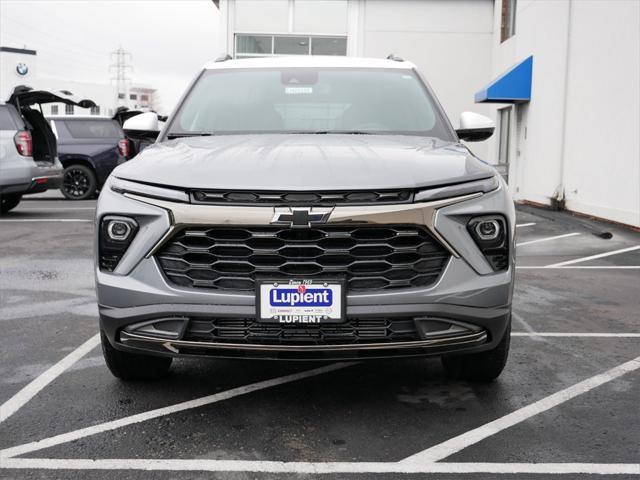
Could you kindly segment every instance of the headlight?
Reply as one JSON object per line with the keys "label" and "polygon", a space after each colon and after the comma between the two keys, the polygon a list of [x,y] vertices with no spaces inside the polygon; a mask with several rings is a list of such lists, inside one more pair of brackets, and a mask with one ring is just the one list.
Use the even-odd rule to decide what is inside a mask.
{"label": "headlight", "polygon": [[467,225],[467,229],[482,252],[487,260],[491,265],[494,271],[499,271],[506,270],[509,265],[509,240],[506,220],[501,215],[489,215],[487,216],[475,217],[470,220]]}
{"label": "headlight", "polygon": [[187,203],[189,202],[189,196],[185,191],[136,182],[115,177],[110,177],[109,181],[109,185],[112,190],[119,193],[129,193],[154,198]]}
{"label": "headlight", "polygon": [[99,249],[99,266],[100,270],[110,272],[114,271],[122,257],[131,243],[138,230],[138,223],[133,219],[128,217],[114,216],[109,215],[102,218],[100,226]]}
{"label": "headlight", "polygon": [[451,198],[476,193],[486,193],[497,189],[499,185],[498,175],[489,178],[442,187],[427,189],[417,192],[414,199],[415,202],[431,201],[446,198]]}

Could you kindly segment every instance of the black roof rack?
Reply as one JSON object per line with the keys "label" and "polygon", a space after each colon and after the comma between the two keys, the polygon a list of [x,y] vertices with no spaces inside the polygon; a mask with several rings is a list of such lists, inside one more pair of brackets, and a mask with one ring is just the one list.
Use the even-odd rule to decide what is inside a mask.
{"label": "black roof rack", "polygon": [[233,57],[227,53],[227,54],[222,55],[215,60],[215,62],[223,62],[229,60],[231,60]]}
{"label": "black roof rack", "polygon": [[395,55],[396,54],[391,53],[386,57],[387,59],[399,62],[403,62],[404,60],[404,59],[400,57]]}

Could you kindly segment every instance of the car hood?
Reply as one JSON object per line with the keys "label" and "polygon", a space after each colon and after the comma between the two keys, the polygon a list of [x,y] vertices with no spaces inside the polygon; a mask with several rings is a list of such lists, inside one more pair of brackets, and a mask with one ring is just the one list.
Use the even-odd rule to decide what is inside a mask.
{"label": "car hood", "polygon": [[469,153],[464,146],[424,137],[397,135],[366,135],[258,134],[184,138],[153,144],[133,159],[117,168],[113,174],[117,177],[141,182],[186,188],[205,189],[304,190],[308,191],[416,188],[450,184],[490,177],[495,174],[495,170]]}

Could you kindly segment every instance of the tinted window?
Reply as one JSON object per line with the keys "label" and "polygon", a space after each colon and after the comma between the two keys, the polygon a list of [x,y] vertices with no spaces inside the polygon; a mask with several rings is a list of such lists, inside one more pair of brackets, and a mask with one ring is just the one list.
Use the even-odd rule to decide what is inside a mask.
{"label": "tinted window", "polygon": [[287,68],[283,69],[246,69],[212,70],[205,72],[181,106],[172,123],[169,134],[208,133],[230,133],[347,132],[416,134],[452,140],[452,135],[439,110],[420,80],[413,71],[396,69],[312,68]]}
{"label": "tinted window", "polygon": [[72,121],[66,121],[65,124],[72,136],[76,138],[118,138],[122,136],[121,132],[114,122],[110,120],[105,121],[95,120],[76,120]]}
{"label": "tinted window", "polygon": [[332,38],[328,37],[312,37],[311,51],[312,55],[346,55],[347,40],[343,37]]}
{"label": "tinted window", "polygon": [[17,128],[13,118],[9,110],[6,106],[0,106],[0,130],[16,130]]}

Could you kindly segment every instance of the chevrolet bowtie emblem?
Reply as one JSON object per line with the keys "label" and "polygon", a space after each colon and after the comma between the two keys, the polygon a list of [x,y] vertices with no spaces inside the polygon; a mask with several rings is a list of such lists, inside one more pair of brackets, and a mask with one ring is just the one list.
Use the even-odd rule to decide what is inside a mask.
{"label": "chevrolet bowtie emblem", "polygon": [[287,225],[292,228],[308,228],[315,224],[320,224],[327,223],[333,209],[332,207],[328,208],[306,207],[277,207],[271,223],[279,225]]}

